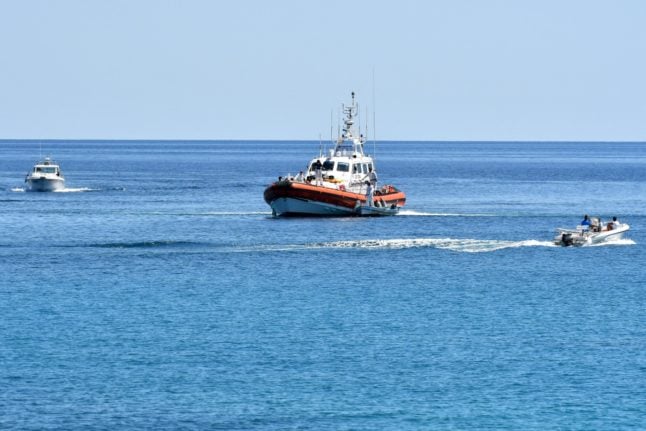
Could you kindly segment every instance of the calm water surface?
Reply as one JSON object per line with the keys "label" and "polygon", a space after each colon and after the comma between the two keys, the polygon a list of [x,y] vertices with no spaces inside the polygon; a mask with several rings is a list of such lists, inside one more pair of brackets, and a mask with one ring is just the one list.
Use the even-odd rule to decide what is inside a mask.
{"label": "calm water surface", "polygon": [[[408,205],[395,218],[274,219],[262,198],[263,188],[279,175],[298,172],[318,150],[318,142],[42,142],[43,151],[59,161],[68,181],[66,193],[23,193],[23,178],[38,157],[40,143],[1,141],[0,156],[0,429],[39,429],[410,430],[424,429],[597,430],[643,429],[646,422],[646,275],[642,267],[646,257],[646,143],[381,143],[376,150],[379,177],[408,192]],[[584,213],[608,218],[614,215],[633,226],[626,240],[611,245],[573,249],[550,246],[554,228],[576,226]]]}

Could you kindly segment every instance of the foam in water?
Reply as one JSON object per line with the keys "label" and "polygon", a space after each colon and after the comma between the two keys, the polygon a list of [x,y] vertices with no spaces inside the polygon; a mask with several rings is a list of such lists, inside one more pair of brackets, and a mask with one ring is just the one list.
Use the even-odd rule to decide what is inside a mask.
{"label": "foam in water", "polygon": [[634,240],[626,238],[623,238],[619,239],[610,240],[601,243],[586,245],[583,246],[590,247],[611,246],[619,246],[632,245],[636,245],[636,242]]}
{"label": "foam in water", "polygon": [[83,187],[79,188],[65,188],[58,190],[53,191],[56,193],[70,193],[83,192],[98,191],[98,189],[94,189],[86,187]]}
{"label": "foam in water", "polygon": [[[500,250],[533,247],[556,248],[562,248],[551,241],[533,240],[533,239],[518,241],[471,239],[439,238],[415,238],[411,239],[381,239],[353,240],[317,243],[303,244],[268,245],[244,247],[236,247],[233,251],[239,252],[262,251],[291,251],[325,249],[343,249],[390,250],[417,248],[433,248],[458,252],[471,253],[493,252]],[[595,245],[600,246],[635,245],[634,241],[627,239],[623,239]]]}
{"label": "foam in water", "polygon": [[553,243],[546,241],[529,240],[521,241],[488,240],[470,239],[433,238],[418,238],[414,239],[398,239],[376,240],[343,241],[319,244],[318,247],[341,248],[391,249],[420,248],[427,247],[455,251],[472,253],[483,252],[488,252],[510,248],[531,247],[556,247]]}
{"label": "foam in water", "polygon": [[415,238],[413,239],[380,239],[354,240],[301,244],[279,244],[238,247],[227,251],[240,252],[267,251],[271,252],[282,251],[295,251],[325,249],[341,249],[392,250],[415,248],[432,248],[471,253],[488,252],[511,248],[530,247],[557,247],[552,242],[548,241],[527,240],[523,241],[482,240],[474,239],[432,238]]}
{"label": "foam in water", "polygon": [[[84,192],[99,191],[99,189],[94,189],[86,187],[83,187],[79,188],[65,188],[58,190],[53,191],[51,192],[58,193],[67,193]],[[26,192],[26,189],[21,187],[15,187],[10,189],[13,192]]]}
{"label": "foam in water", "polygon": [[491,217],[496,216],[493,214],[478,214],[472,213],[474,214],[452,213],[443,213],[425,212],[407,209],[399,211],[398,216],[416,216],[427,217],[431,216],[436,217]]}

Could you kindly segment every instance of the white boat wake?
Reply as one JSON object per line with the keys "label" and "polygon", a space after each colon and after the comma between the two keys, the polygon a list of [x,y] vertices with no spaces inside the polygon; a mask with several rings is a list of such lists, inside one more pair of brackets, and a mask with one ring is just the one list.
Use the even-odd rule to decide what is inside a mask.
{"label": "white boat wake", "polygon": [[[72,193],[85,192],[100,191],[100,189],[96,189],[85,187],[82,187],[78,188],[65,188],[51,191],[51,193]],[[10,188],[12,192],[17,192],[19,193],[26,192],[25,188],[19,187]]]}
{"label": "white boat wake", "polygon": [[[165,249],[172,248],[174,253],[179,249],[187,248],[194,252],[205,247],[212,252],[221,253],[255,253],[298,252],[322,250],[340,250],[361,249],[366,251],[395,250],[418,248],[431,248],[463,253],[478,253],[493,252],[501,250],[533,247],[556,248],[566,250],[575,250],[583,247],[563,247],[555,244],[551,241],[528,240],[516,241],[440,238],[415,238],[413,239],[370,239],[298,244],[267,244],[245,245],[231,245],[186,241],[164,240],[143,241],[128,243],[102,243],[85,245],[92,247],[124,249],[138,248],[157,249]],[[627,239],[613,241],[584,247],[598,247],[604,245],[614,246],[621,245],[635,245],[634,241]]]}
{"label": "white boat wake", "polygon": [[436,238],[417,238],[415,239],[396,239],[374,240],[342,241],[326,243],[315,245],[324,248],[351,248],[374,249],[396,249],[419,248],[434,248],[469,253],[490,252],[504,249],[528,247],[556,247],[549,241],[526,240],[520,241],[486,240],[472,239]]}
{"label": "white boat wake", "polygon": [[[354,240],[301,244],[270,245],[238,247],[226,251],[241,252],[251,252],[300,251],[326,249],[398,250],[416,248],[432,248],[464,253],[483,253],[509,249],[525,248],[529,247],[562,248],[551,241],[531,240],[512,241],[498,240],[464,239],[446,238],[416,238],[412,239],[378,239]],[[625,245],[635,245],[634,241],[627,239],[623,239],[584,247],[614,246]]]}
{"label": "white boat wake", "polygon": [[636,245],[636,242],[634,240],[626,238],[623,238],[615,240],[609,240],[601,243],[586,245],[582,246],[584,247],[591,247],[612,246],[619,246]]}
{"label": "white boat wake", "polygon": [[53,191],[56,193],[69,193],[86,192],[97,191],[100,189],[94,189],[86,187],[82,187],[80,188],[64,188],[59,190]]}
{"label": "white boat wake", "polygon": [[426,212],[407,209],[401,209],[398,214],[400,216],[405,216],[434,217],[495,217],[498,215],[492,214],[470,213],[444,213]]}

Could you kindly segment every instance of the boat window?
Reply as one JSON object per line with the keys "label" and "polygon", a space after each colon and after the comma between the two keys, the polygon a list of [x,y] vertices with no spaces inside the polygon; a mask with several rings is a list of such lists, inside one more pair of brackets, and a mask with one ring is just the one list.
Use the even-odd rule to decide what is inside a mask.
{"label": "boat window", "polygon": [[368,173],[368,165],[366,164],[361,165],[363,166],[363,173],[366,174]]}
{"label": "boat window", "polygon": [[373,166],[372,163],[369,163],[368,165],[369,171],[372,171],[373,170]]}
{"label": "boat window", "polygon": [[349,170],[349,163],[339,162],[337,164],[337,171],[342,172],[348,172]]}
{"label": "boat window", "polygon": [[325,160],[322,166],[322,170],[333,170],[334,168],[334,161],[329,160]]}
{"label": "boat window", "polygon": [[353,164],[352,167],[352,173],[355,174],[359,171],[359,165],[357,164]]}
{"label": "boat window", "polygon": [[56,173],[56,168],[54,167],[43,167],[38,170],[38,169],[36,170],[44,173],[49,173],[53,174]]}

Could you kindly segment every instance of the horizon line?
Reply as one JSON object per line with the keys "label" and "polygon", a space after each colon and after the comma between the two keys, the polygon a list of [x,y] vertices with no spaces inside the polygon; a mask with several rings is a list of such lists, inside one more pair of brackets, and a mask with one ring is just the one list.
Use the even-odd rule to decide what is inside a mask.
{"label": "horizon line", "polygon": [[[0,138],[0,142],[4,143],[11,142],[27,142],[31,143],[46,142],[109,142],[322,142],[321,140],[313,139],[225,139],[221,138],[215,139],[172,139],[166,138],[162,139],[146,138],[133,139],[121,138],[110,139],[102,138],[75,138],[71,139],[59,138],[44,138],[40,139],[32,138]],[[409,139],[401,140],[383,139],[375,141],[369,140],[365,142],[368,144],[375,142],[399,142],[422,143],[646,143],[646,140],[531,140],[527,139],[519,140],[493,140],[489,139],[481,140],[470,140],[448,139],[444,140],[436,139],[429,140]],[[325,142],[330,142],[326,138]]]}

